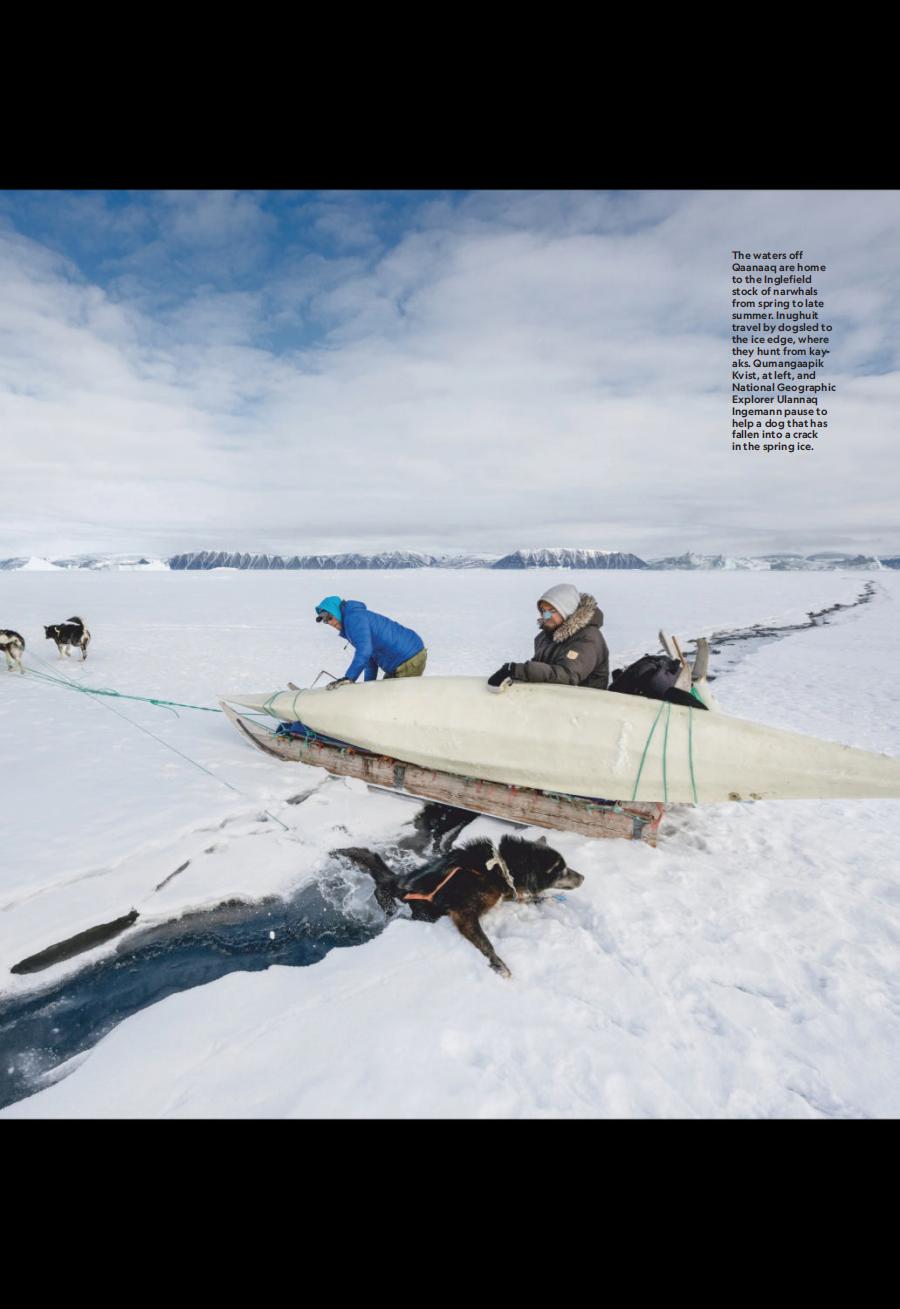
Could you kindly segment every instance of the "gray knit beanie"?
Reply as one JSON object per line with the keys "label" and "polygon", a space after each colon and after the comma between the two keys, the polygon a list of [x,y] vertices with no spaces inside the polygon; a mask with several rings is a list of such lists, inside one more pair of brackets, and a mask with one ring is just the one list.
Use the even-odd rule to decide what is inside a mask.
{"label": "gray knit beanie", "polygon": [[565,618],[570,617],[579,606],[581,599],[580,593],[576,587],[570,584],[558,584],[543,593],[538,603],[544,600],[548,602]]}

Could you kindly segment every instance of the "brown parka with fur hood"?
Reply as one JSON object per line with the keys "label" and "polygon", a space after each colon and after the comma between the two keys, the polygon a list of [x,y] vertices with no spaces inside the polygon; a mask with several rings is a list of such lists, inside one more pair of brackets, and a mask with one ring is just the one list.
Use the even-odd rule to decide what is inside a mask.
{"label": "brown parka with fur hood", "polygon": [[579,607],[553,633],[541,630],[535,639],[534,658],[525,662],[512,665],[512,678],[519,681],[540,682],[589,687],[593,689],[606,689],[609,681],[609,653],[605,639],[600,630],[603,622],[603,614],[593,596],[581,592]]}

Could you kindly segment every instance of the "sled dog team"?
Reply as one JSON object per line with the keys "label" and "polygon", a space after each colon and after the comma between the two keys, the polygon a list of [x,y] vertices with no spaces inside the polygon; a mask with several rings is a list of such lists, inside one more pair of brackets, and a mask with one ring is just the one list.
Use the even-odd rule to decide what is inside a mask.
{"label": "sled dog team", "polygon": [[[86,658],[91,636],[82,618],[75,616],[62,623],[45,626],[45,639],[55,641],[61,658],[69,655],[72,648],[81,648],[83,662]],[[25,649],[25,641],[21,634],[11,629],[0,629],[0,648],[6,657],[8,671],[17,670],[24,674],[22,655]]]}

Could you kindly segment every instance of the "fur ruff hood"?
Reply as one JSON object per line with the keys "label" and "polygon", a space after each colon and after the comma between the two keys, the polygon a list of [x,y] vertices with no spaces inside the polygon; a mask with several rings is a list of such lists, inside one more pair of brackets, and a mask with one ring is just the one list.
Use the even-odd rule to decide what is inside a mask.
{"label": "fur ruff hood", "polygon": [[588,625],[595,624],[598,628],[603,626],[603,614],[593,596],[587,593],[580,593],[580,602],[578,608],[552,634],[553,642],[561,642],[569,639]]}

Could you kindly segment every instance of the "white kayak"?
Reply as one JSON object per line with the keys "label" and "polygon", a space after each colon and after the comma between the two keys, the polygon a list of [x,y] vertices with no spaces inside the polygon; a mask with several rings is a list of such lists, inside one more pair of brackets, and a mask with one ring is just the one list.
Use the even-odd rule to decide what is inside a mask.
{"label": "white kayak", "polygon": [[561,686],[515,683],[498,695],[479,677],[425,677],[374,681],[335,688],[224,696],[223,700],[286,721],[301,721],[313,731],[396,759],[458,775],[572,795],[645,801],[712,803],[741,799],[900,798],[900,759],[711,712],[640,697]]}

